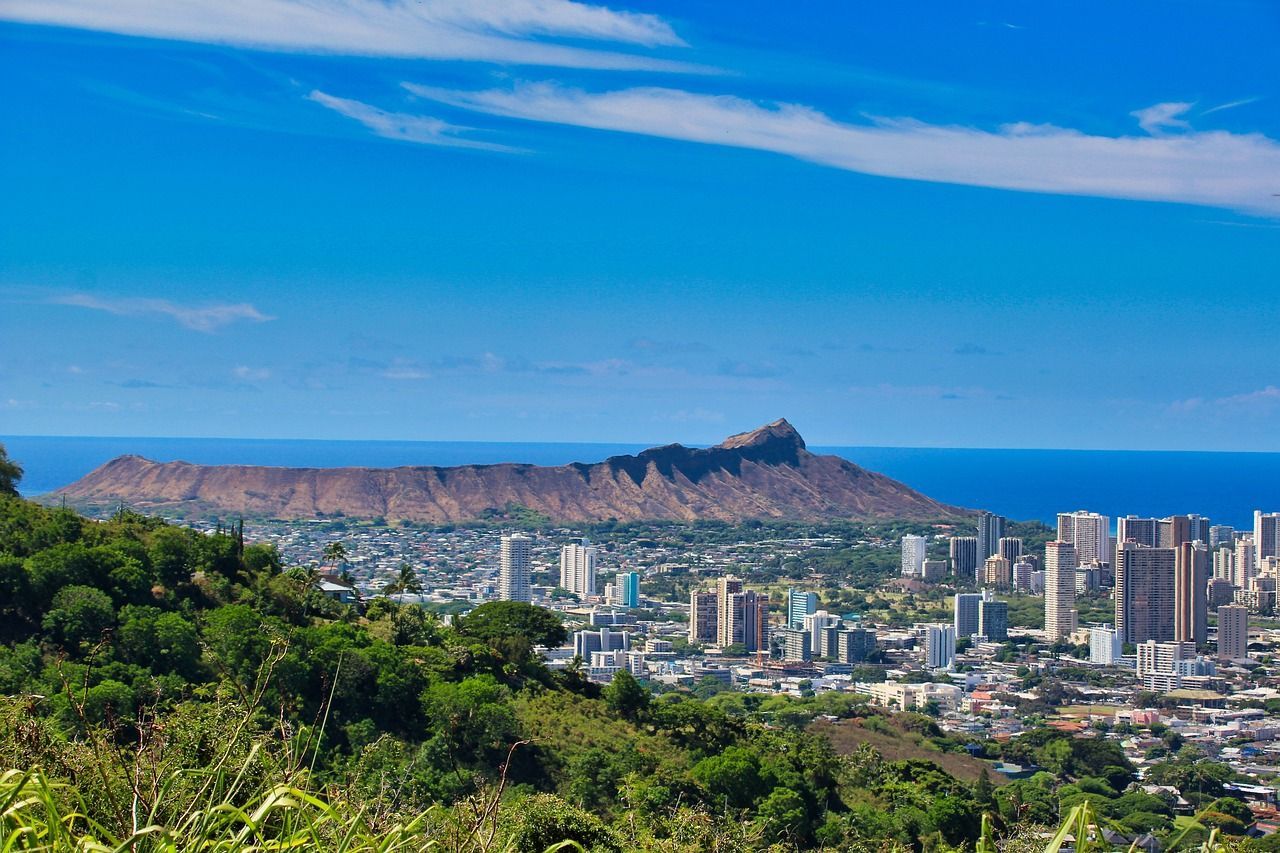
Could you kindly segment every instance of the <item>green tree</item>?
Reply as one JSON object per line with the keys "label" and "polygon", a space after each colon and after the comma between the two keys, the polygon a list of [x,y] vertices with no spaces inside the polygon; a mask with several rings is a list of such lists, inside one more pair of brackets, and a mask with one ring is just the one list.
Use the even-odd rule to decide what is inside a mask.
{"label": "green tree", "polygon": [[24,472],[21,466],[9,458],[4,445],[0,442],[0,495],[18,496],[18,491],[17,487],[22,478]]}
{"label": "green tree", "polygon": [[100,639],[105,631],[114,624],[115,612],[110,597],[100,590],[88,586],[72,585],[58,591],[54,597],[51,610],[44,616],[42,627],[55,642],[70,650],[76,649],[81,643],[92,642]]}
{"label": "green tree", "polygon": [[619,669],[603,692],[603,698],[611,710],[626,719],[634,721],[642,718],[646,715],[651,699],[650,693],[640,684],[627,669]]}
{"label": "green tree", "polygon": [[501,640],[514,637],[522,637],[528,644],[552,647],[561,645],[568,637],[567,631],[558,616],[547,609],[526,603],[513,601],[494,601],[485,603],[455,621],[460,634],[478,639],[495,646]]}
{"label": "green tree", "polygon": [[323,550],[322,556],[325,562],[332,565],[339,566],[346,563],[348,559],[348,552],[344,544],[340,540],[327,544]]}
{"label": "green tree", "polygon": [[801,840],[810,834],[808,811],[803,797],[791,788],[777,787],[756,808],[756,821],[762,825],[767,839],[777,842],[786,842],[799,847]]}

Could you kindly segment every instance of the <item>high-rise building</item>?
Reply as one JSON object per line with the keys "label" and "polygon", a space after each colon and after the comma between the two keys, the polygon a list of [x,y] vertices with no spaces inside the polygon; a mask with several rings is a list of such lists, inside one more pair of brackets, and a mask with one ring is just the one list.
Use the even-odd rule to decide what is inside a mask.
{"label": "high-rise building", "polygon": [[1141,678],[1147,675],[1177,673],[1177,662],[1196,657],[1194,644],[1182,642],[1159,642],[1150,640],[1137,644],[1137,661],[1136,674]]}
{"label": "high-rise building", "polygon": [[1175,561],[1175,641],[1190,642],[1200,645],[1207,643],[1208,623],[1207,587],[1209,571],[1209,556],[1206,544],[1197,540],[1182,543],[1176,550]]}
{"label": "high-rise building", "polygon": [[1224,546],[1212,549],[1212,569],[1214,578],[1223,580],[1234,586],[1243,586],[1236,582],[1236,564],[1234,551],[1232,547],[1224,545]]}
{"label": "high-rise building", "polygon": [[986,599],[979,603],[979,617],[978,634],[987,638],[988,641],[1002,642],[1008,638],[1008,602]]}
{"label": "high-rise building", "polygon": [[1013,588],[1020,592],[1029,592],[1031,589],[1031,576],[1033,571],[1035,571],[1035,564],[1024,556],[1011,567],[1013,582]]}
{"label": "high-rise building", "polygon": [[1209,536],[1208,543],[1211,550],[1215,550],[1224,545],[1230,546],[1234,544],[1235,538],[1235,531],[1232,527],[1225,525],[1213,525],[1209,527]]}
{"label": "high-rise building", "polygon": [[[981,581],[984,586],[996,589],[1009,589],[1012,585],[1012,565],[1009,559],[999,553],[988,558],[984,561]],[[1009,541],[1006,539],[1001,542]]]}
{"label": "high-rise building", "polygon": [[1007,521],[1006,517],[983,511],[979,518],[977,528],[978,550],[978,560],[983,560],[996,553],[999,540],[1005,536]]}
{"label": "high-rise building", "polygon": [[1245,590],[1251,590],[1258,573],[1257,551],[1253,534],[1245,534],[1237,539],[1234,546],[1235,568],[1234,583]]}
{"label": "high-rise building", "polygon": [[920,578],[927,582],[935,582],[940,581],[945,577],[948,565],[948,561],[944,560],[926,559],[921,565],[921,571]]}
{"label": "high-rise building", "polygon": [[1210,520],[1197,514],[1190,514],[1188,517],[1188,535],[1189,541],[1198,541],[1209,544],[1211,535],[1211,527]]}
{"label": "high-rise building", "polygon": [[997,555],[1005,558],[1011,566],[1022,556],[1024,549],[1024,545],[1023,540],[1019,537],[1002,537],[997,544]]}
{"label": "high-rise building", "polygon": [[954,662],[956,651],[956,633],[953,625],[941,624],[930,624],[925,627],[925,644],[924,665],[930,669],[941,669],[950,668]]}
{"label": "high-rise building", "polygon": [[1260,562],[1268,556],[1280,556],[1280,512],[1265,513],[1260,510],[1255,510],[1254,515],[1253,538],[1256,559]]}
{"label": "high-rise building", "polygon": [[510,601],[531,602],[531,586],[530,579],[532,538],[523,534],[502,535],[500,542],[500,562],[498,592],[500,599]]}
{"label": "high-rise building", "polygon": [[1082,565],[1097,562],[1110,562],[1112,557],[1110,542],[1110,517],[1085,510],[1079,510],[1074,512],[1058,514],[1058,540],[1075,545],[1077,559]]}
{"label": "high-rise building", "polygon": [[1075,630],[1076,612],[1074,608],[1075,596],[1075,570],[1078,562],[1073,544],[1059,541],[1046,543],[1045,562],[1045,590],[1044,595],[1045,617],[1045,631],[1049,640],[1055,642],[1066,637]]}
{"label": "high-rise building", "polygon": [[801,628],[811,633],[811,646],[814,655],[821,657],[828,657],[833,655],[831,644],[832,637],[831,633],[840,623],[839,617],[824,610],[818,610],[813,613],[806,615],[802,620]]}
{"label": "high-rise building", "polygon": [[574,655],[586,661],[590,661],[592,652],[624,650],[628,649],[630,636],[628,632],[621,632],[613,630],[608,627],[603,627],[597,630],[583,630],[575,632],[573,636]]}
{"label": "high-rise building", "polygon": [[798,628],[786,627],[779,632],[783,660],[790,662],[806,662],[811,660],[813,656],[810,633]]}
{"label": "high-rise building", "polygon": [[1131,515],[1117,519],[1117,529],[1116,544],[1118,549],[1124,542],[1131,541],[1147,547],[1157,547],[1159,540],[1159,521],[1154,518],[1144,518]]}
{"label": "high-rise building", "polygon": [[691,592],[689,622],[689,643],[694,644],[714,644],[718,638],[718,597],[716,592],[696,591]]}
{"label": "high-rise building", "polygon": [[1176,548],[1183,543],[1192,541],[1191,532],[1190,517],[1185,515],[1175,515],[1161,519],[1158,524],[1158,541],[1157,546],[1163,548]]}
{"label": "high-rise building", "polygon": [[615,578],[616,595],[621,606],[635,608],[640,606],[640,593],[639,589],[640,579],[640,572],[621,572]]}
{"label": "high-rise building", "polygon": [[811,591],[803,591],[792,588],[787,593],[787,623],[790,628],[802,628],[804,617],[813,613],[817,610],[818,595]]}
{"label": "high-rise building", "polygon": [[827,656],[834,656],[840,663],[859,663],[867,660],[876,649],[876,636],[874,631],[861,628],[847,628],[836,631],[836,647],[833,655],[829,651]]}
{"label": "high-rise building", "polygon": [[922,536],[907,534],[902,538],[901,547],[902,551],[901,572],[902,576],[919,577],[922,573],[927,551],[927,539]]}
{"label": "high-rise building", "polygon": [[1248,610],[1244,605],[1231,604],[1222,606],[1217,609],[1217,647],[1219,660],[1235,660],[1247,658],[1248,634]]}
{"label": "high-rise building", "polygon": [[584,538],[580,543],[562,545],[560,557],[560,586],[573,594],[584,597],[596,594],[597,578],[597,549]]}
{"label": "high-rise building", "polygon": [[1090,633],[1090,662],[1095,664],[1112,665],[1121,657],[1123,646],[1119,631],[1109,626],[1091,628]]}
{"label": "high-rise building", "polygon": [[949,544],[949,555],[951,566],[951,570],[955,577],[965,579],[975,578],[979,564],[978,551],[979,547],[977,537],[951,537]]}
{"label": "high-rise building", "polygon": [[979,632],[980,612],[980,604],[989,597],[989,593],[984,591],[977,593],[959,593],[954,596],[953,605],[953,624],[955,637],[968,637]]}
{"label": "high-rise building", "polygon": [[1140,643],[1152,640],[1163,642],[1172,641],[1174,637],[1174,626],[1176,555],[1175,549],[1144,547],[1132,541],[1121,542],[1117,550],[1115,601],[1116,628],[1120,631],[1122,641],[1128,643]]}
{"label": "high-rise building", "polygon": [[732,577],[721,577],[717,589],[718,603],[718,644],[722,647],[737,644],[743,645],[748,653],[768,648],[768,597],[752,591],[743,591],[742,580]]}

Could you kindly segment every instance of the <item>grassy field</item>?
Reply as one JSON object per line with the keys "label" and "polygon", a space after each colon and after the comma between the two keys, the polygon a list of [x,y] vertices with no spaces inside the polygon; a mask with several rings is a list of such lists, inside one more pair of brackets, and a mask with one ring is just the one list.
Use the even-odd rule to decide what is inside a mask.
{"label": "grassy field", "polygon": [[867,743],[879,752],[885,759],[890,761],[918,759],[934,763],[946,772],[966,782],[976,781],[985,767],[991,780],[996,786],[1008,782],[1000,774],[993,771],[991,763],[962,754],[942,752],[924,736],[904,729],[891,719],[879,718],[887,724],[884,730],[873,730],[865,727],[859,719],[834,722],[816,721],[809,729],[828,737],[836,751],[842,754],[850,753],[862,743]]}

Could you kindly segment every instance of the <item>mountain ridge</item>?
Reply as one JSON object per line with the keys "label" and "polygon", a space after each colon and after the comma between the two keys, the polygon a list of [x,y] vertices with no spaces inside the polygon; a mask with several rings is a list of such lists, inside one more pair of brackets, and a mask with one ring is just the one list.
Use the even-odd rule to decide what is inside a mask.
{"label": "mountain ridge", "polygon": [[968,510],[940,503],[896,481],[836,456],[809,453],[802,437],[786,419],[780,419],[703,449],[670,444],[597,462],[550,466],[514,463],[450,466],[305,468],[235,465],[198,465],[182,461],[156,462],[137,455],[121,455],[49,496],[83,506],[104,506],[121,503],[143,510],[199,516],[242,515],[288,519],[337,516],[439,523],[467,522],[515,503],[563,522],[715,519],[729,521],[767,518],[809,520],[902,518],[921,521],[966,515]]}

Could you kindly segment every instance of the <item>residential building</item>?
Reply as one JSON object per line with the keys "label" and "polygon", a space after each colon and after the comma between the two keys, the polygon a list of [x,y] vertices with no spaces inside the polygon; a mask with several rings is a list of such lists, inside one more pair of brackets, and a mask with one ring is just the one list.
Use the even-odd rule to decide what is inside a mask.
{"label": "residential building", "polygon": [[1280,512],[1265,513],[1260,510],[1254,510],[1253,542],[1255,549],[1255,556],[1258,561],[1270,556],[1280,556]]}
{"label": "residential building", "polygon": [[1176,548],[1183,543],[1193,541],[1191,535],[1190,517],[1185,515],[1175,515],[1164,518],[1159,521],[1157,547],[1164,548]]}
{"label": "residential building", "polygon": [[1024,544],[1022,538],[1018,537],[1003,537],[998,540],[996,553],[1007,560],[1010,566],[1020,558],[1024,550]]}
{"label": "residential building", "polygon": [[1095,664],[1106,665],[1114,665],[1122,655],[1123,645],[1119,630],[1108,625],[1090,629],[1090,661]]}
{"label": "residential building", "polygon": [[874,631],[861,628],[846,628],[836,631],[836,647],[833,655],[839,663],[857,664],[867,660],[876,649],[876,636]]}
{"label": "residential building", "polygon": [[1063,639],[1075,630],[1076,612],[1074,608],[1075,596],[1075,571],[1077,564],[1075,545],[1066,542],[1057,541],[1046,543],[1044,584],[1045,630],[1048,639],[1053,642]]}
{"label": "residential building", "polygon": [[954,626],[945,624],[930,624],[925,627],[925,644],[924,665],[930,669],[947,669],[953,665],[956,652],[956,631]]}
{"label": "residential building", "polygon": [[1131,541],[1147,547],[1157,547],[1159,540],[1159,521],[1154,518],[1144,518],[1131,515],[1117,519],[1117,526],[1116,547],[1119,548],[1123,543]]}
{"label": "residential building", "polygon": [[1020,592],[1028,592],[1031,588],[1031,577],[1032,573],[1035,569],[1035,564],[1029,560],[1025,556],[1011,566],[1013,588]]}
{"label": "residential building", "polygon": [[927,582],[936,582],[942,580],[946,575],[949,563],[945,560],[936,560],[926,559],[921,565],[921,579]]}
{"label": "residential building", "polygon": [[616,596],[621,606],[631,608],[636,608],[640,606],[640,594],[639,590],[640,572],[624,572],[618,574],[615,579]]}
{"label": "residential building", "polygon": [[927,539],[922,536],[907,534],[902,539],[901,546],[902,552],[901,575],[911,577],[918,577],[922,574],[923,564],[926,558],[927,546]]}
{"label": "residential building", "polygon": [[787,627],[779,631],[782,654],[782,660],[792,662],[806,662],[811,660],[813,656],[811,645],[811,634],[799,628]]}
{"label": "residential building", "polygon": [[1176,552],[1171,548],[1144,547],[1130,540],[1120,543],[1117,550],[1115,601],[1115,626],[1120,631],[1122,642],[1139,643],[1149,641],[1165,642],[1174,640],[1174,627]]}
{"label": "residential building", "polygon": [[1199,646],[1208,642],[1208,619],[1207,588],[1209,572],[1209,556],[1207,547],[1201,540],[1186,541],[1177,547],[1175,558],[1175,622],[1174,640],[1180,642],[1191,642]]}
{"label": "residential building", "polygon": [[527,602],[531,601],[531,586],[530,579],[532,538],[523,534],[502,535],[500,542],[500,560],[498,593],[500,600]]}
{"label": "residential building", "polygon": [[718,597],[715,592],[703,591],[692,591],[690,601],[689,626],[689,643],[697,645],[708,645],[716,643],[719,635],[718,626]]}
{"label": "residential building", "polygon": [[596,595],[597,577],[597,550],[586,538],[579,543],[566,544],[561,548],[560,559],[560,586],[573,594],[583,597]]}
{"label": "residential building", "polygon": [[951,566],[951,570],[955,577],[964,579],[975,578],[979,563],[978,553],[979,545],[977,537],[969,537],[952,537],[949,541],[949,555]]}
{"label": "residential building", "polygon": [[[987,558],[984,562],[981,581],[984,586],[997,589],[1011,589],[1013,576],[1012,565],[1009,559],[1001,554],[997,554]],[[1009,541],[1008,539],[1001,539],[1002,543]]]}
{"label": "residential building", "polygon": [[824,610],[819,610],[806,616],[802,621],[801,628],[809,632],[811,636],[811,648],[815,656],[822,657],[828,657],[833,656],[832,642],[833,638],[830,632],[834,631],[840,623],[839,617]]}
{"label": "residential building", "polygon": [[614,631],[607,627],[603,627],[598,630],[589,631],[583,630],[575,632],[573,636],[574,656],[590,662],[593,652],[606,652],[630,649],[630,633]]}
{"label": "residential building", "polygon": [[1075,546],[1077,560],[1083,564],[1098,562],[1111,562],[1110,529],[1110,517],[1094,512],[1079,510],[1074,512],[1058,514],[1058,540],[1070,543]]}
{"label": "residential building", "polygon": [[818,597],[816,592],[808,591],[803,591],[792,588],[787,591],[787,627],[799,629],[803,627],[804,618],[817,610]]}
{"label": "residential building", "polygon": [[718,590],[718,644],[722,647],[737,644],[743,645],[748,653],[768,649],[768,596],[749,590],[743,590],[741,579],[728,577],[720,579]]}
{"label": "residential building", "polygon": [[959,637],[967,637],[979,633],[980,611],[980,606],[983,601],[988,599],[990,594],[985,591],[977,593],[959,593],[954,596],[953,603],[953,618],[954,636]]}
{"label": "residential building", "polygon": [[977,560],[984,560],[997,552],[999,540],[1004,537],[1007,521],[1005,517],[988,512],[983,512],[979,518],[977,528],[978,550]]}
{"label": "residential building", "polygon": [[1008,639],[1008,603],[988,598],[979,603],[979,617],[978,634],[993,642],[1002,642]]}
{"label": "residential building", "polygon": [[1208,543],[1211,550],[1215,550],[1224,545],[1233,545],[1235,538],[1235,531],[1232,527],[1225,525],[1213,525],[1209,527],[1209,536]]}
{"label": "residential building", "polygon": [[1247,659],[1248,635],[1248,609],[1241,605],[1231,604],[1222,606],[1217,609],[1217,643],[1218,659],[1224,661]]}

